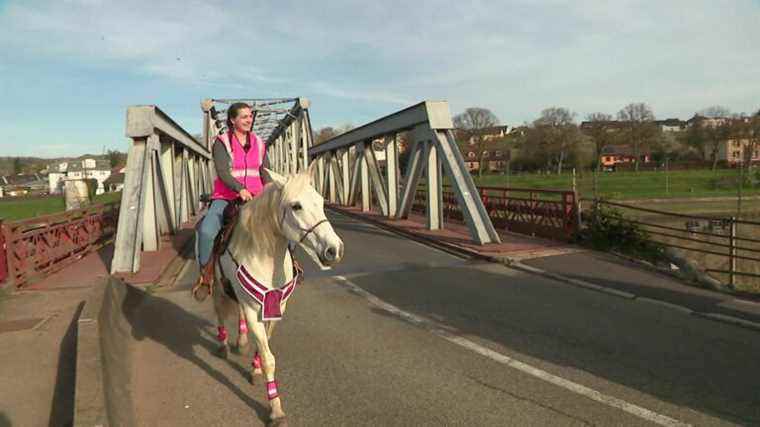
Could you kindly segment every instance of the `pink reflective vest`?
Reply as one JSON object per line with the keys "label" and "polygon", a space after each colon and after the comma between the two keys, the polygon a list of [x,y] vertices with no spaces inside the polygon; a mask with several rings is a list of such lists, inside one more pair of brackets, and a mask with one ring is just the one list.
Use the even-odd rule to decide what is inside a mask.
{"label": "pink reflective vest", "polygon": [[[263,182],[260,175],[265,153],[265,143],[253,132],[248,133],[249,145],[248,151],[244,150],[242,146],[232,132],[219,135],[216,139],[223,144],[231,158],[231,174],[236,179],[254,196],[258,195],[263,190]],[[227,187],[218,176],[214,182],[214,188],[212,199],[217,199],[232,200],[238,197],[238,192]]]}

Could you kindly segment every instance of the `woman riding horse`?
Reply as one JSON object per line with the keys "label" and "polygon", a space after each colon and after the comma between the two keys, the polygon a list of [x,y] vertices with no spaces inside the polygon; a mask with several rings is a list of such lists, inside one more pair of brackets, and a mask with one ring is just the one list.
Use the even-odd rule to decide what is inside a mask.
{"label": "woman riding horse", "polygon": [[[201,266],[201,275],[193,289],[193,293],[204,292],[200,288],[207,287],[205,292],[212,293],[212,285],[213,279],[210,267],[210,260],[215,238],[222,227],[224,209],[237,199],[247,202],[260,194],[265,184],[262,169],[267,166],[265,142],[251,130],[255,117],[253,110],[248,104],[240,102],[231,104],[227,112],[227,132],[219,135],[213,144],[212,151],[216,175],[210,207],[199,228],[198,259]],[[205,298],[206,294],[200,294],[199,298]]]}

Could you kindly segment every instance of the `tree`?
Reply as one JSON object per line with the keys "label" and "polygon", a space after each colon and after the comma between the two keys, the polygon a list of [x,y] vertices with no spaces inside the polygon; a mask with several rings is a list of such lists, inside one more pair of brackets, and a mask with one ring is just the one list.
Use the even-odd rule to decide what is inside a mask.
{"label": "tree", "polygon": [[23,170],[23,165],[21,159],[22,158],[17,157],[13,159],[13,173],[14,175],[21,174]]}
{"label": "tree", "polygon": [[575,114],[567,109],[559,107],[551,107],[542,110],[541,115],[533,124],[535,129],[541,133],[543,137],[542,145],[550,164],[546,166],[556,165],[558,175],[562,173],[562,169],[571,151],[579,141],[579,135],[577,127],[574,121]]}
{"label": "tree", "polygon": [[338,132],[333,128],[328,126],[322,128],[318,130],[314,136],[314,145],[318,145],[338,135]]}
{"label": "tree", "polygon": [[659,130],[654,123],[655,117],[650,107],[645,103],[630,103],[618,112],[618,119],[627,123],[628,135],[627,135],[633,146],[634,160],[634,167],[637,173],[639,169],[639,163],[641,159],[641,149],[649,144],[656,136]]}
{"label": "tree", "polygon": [[590,126],[584,131],[593,141],[595,149],[595,155],[594,168],[598,170],[601,159],[601,153],[603,148],[612,142],[611,130],[608,125],[612,120],[612,116],[608,114],[598,112],[587,115],[587,121],[590,122]]}
{"label": "tree", "polygon": [[723,106],[715,105],[716,106],[711,106],[704,109],[696,113],[705,117],[714,118],[728,117],[732,114],[729,109]]}
{"label": "tree", "polygon": [[499,122],[494,113],[487,109],[476,107],[467,108],[467,109],[453,118],[453,122],[455,127],[464,133],[465,138],[472,141],[478,147],[477,150],[479,157],[479,176],[481,176],[484,169],[484,163],[485,141],[484,134],[487,129],[496,126]]}
{"label": "tree", "polygon": [[703,130],[705,136],[705,140],[710,151],[710,155],[712,162],[712,170],[715,171],[717,169],[718,157],[721,142],[728,140],[733,133],[740,130],[736,128],[732,122],[728,121],[723,121],[716,125],[711,125],[701,122],[698,124]]}
{"label": "tree", "polygon": [[705,131],[702,126],[697,123],[688,128],[685,132],[681,133],[680,137],[682,144],[692,148],[697,152],[702,160],[707,160],[706,147],[707,149],[707,136]]}
{"label": "tree", "polygon": [[123,165],[126,163],[127,154],[120,152],[116,150],[107,150],[106,156],[110,163],[110,168],[114,168],[118,166]]}
{"label": "tree", "polygon": [[742,161],[750,168],[755,151],[760,147],[760,116],[754,116],[752,117],[746,117],[733,121],[731,128],[731,133],[738,141],[742,141],[743,149],[742,151],[743,157]]}

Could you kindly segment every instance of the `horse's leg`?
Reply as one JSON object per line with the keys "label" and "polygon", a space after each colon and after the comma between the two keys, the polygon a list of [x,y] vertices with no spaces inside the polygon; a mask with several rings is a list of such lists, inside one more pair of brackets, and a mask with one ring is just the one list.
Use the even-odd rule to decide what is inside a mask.
{"label": "horse's leg", "polygon": [[211,286],[218,286],[217,291],[213,293],[213,298],[214,308],[217,315],[218,323],[217,329],[218,333],[216,338],[220,345],[216,354],[220,357],[227,358],[229,352],[228,337],[228,332],[225,326],[225,320],[229,311],[230,302],[232,301],[221,288],[217,279],[215,279]]}
{"label": "horse's leg", "polygon": [[275,380],[275,358],[269,347],[269,341],[267,335],[267,329],[264,323],[258,320],[257,312],[251,307],[246,304],[245,309],[246,318],[249,329],[253,334],[257,345],[266,382],[266,389],[271,408],[271,419],[277,419],[285,417],[285,413],[282,409],[282,404],[278,393],[277,384]]}
{"label": "horse's leg", "polygon": [[239,353],[243,353],[243,350],[247,347],[249,343],[248,336],[248,331],[247,322],[245,317],[245,313],[242,305],[238,304],[238,337],[237,344],[236,348]]}

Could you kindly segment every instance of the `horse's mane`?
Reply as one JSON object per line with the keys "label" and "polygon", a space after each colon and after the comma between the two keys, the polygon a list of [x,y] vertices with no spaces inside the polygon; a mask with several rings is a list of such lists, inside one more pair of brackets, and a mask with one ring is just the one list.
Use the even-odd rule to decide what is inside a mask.
{"label": "horse's mane", "polygon": [[252,200],[241,206],[236,230],[233,234],[230,243],[239,253],[250,253],[254,251],[262,251],[273,253],[276,242],[280,234],[280,228],[279,208],[283,203],[294,199],[310,185],[310,176],[304,172],[289,177],[283,188],[273,183],[267,184],[261,193]]}

